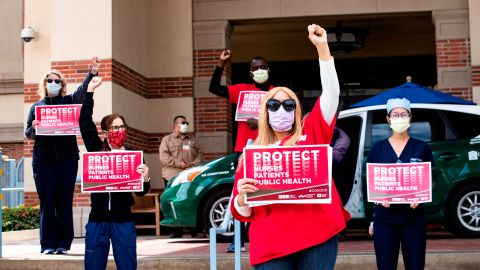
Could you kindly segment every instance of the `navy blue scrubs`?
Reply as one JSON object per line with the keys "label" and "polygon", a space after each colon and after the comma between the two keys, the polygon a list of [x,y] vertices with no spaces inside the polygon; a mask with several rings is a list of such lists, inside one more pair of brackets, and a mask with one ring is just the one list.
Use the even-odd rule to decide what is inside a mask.
{"label": "navy blue scrubs", "polygon": [[[409,204],[393,204],[388,208],[381,205],[375,205],[374,216],[374,244],[377,264],[377,268],[381,270],[392,269],[397,269],[399,250],[401,245],[405,269],[424,269],[425,261],[426,237],[424,208],[421,204],[413,210]],[[433,158],[431,149],[425,142],[410,137],[399,158],[387,138],[378,142],[372,147],[367,160],[368,163],[401,163],[432,162],[433,167]]]}

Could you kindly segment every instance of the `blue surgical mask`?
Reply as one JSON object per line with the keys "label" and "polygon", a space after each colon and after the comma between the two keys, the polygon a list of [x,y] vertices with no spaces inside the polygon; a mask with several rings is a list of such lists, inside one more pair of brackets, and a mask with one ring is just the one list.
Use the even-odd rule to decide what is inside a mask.
{"label": "blue surgical mask", "polygon": [[58,84],[54,82],[50,83],[47,82],[46,84],[46,88],[49,96],[53,97],[58,96],[59,93],[62,88],[61,84]]}

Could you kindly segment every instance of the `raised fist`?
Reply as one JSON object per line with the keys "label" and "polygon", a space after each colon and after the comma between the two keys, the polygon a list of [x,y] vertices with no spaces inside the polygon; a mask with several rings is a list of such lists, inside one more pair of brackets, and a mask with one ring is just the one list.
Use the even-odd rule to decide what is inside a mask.
{"label": "raised fist", "polygon": [[317,47],[322,45],[326,45],[328,44],[327,39],[327,35],[326,30],[318,25],[314,24],[312,24],[308,26],[308,30],[309,36],[308,36],[311,42]]}
{"label": "raised fist", "polygon": [[97,76],[96,76],[94,77],[93,77],[88,86],[88,87],[87,91],[90,92],[94,92],[94,91],[97,87],[101,85],[102,81],[102,78]]}
{"label": "raised fist", "polygon": [[220,61],[226,62],[227,61],[231,58],[231,53],[233,53],[229,50],[226,50],[222,51],[222,52],[220,56]]}
{"label": "raised fist", "polygon": [[98,56],[94,56],[92,59],[92,63],[90,67],[92,74],[98,74],[98,72],[101,66],[100,60],[99,60]]}

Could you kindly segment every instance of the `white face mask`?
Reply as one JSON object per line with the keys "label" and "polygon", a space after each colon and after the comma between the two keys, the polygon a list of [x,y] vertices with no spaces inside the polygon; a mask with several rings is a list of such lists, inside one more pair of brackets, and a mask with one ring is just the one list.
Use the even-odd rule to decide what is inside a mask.
{"label": "white face mask", "polygon": [[259,69],[257,70],[252,72],[253,76],[253,80],[257,83],[262,84],[267,81],[269,77],[268,72],[268,70],[264,69]]}
{"label": "white face mask", "polygon": [[180,132],[183,133],[187,133],[188,129],[188,125],[186,124],[181,124],[180,127]]}
{"label": "white face mask", "polygon": [[53,96],[51,97],[57,96],[62,88],[61,84],[58,84],[54,82],[50,83],[47,82],[46,84],[46,88],[47,90],[48,96]]}
{"label": "white face mask", "polygon": [[273,112],[272,111],[268,111],[269,121],[269,123],[273,130],[279,132],[283,132],[291,130],[295,119],[295,110],[288,112],[284,110],[283,106],[280,106],[280,107],[277,111]]}
{"label": "white face mask", "polygon": [[401,118],[397,118],[399,119],[390,119],[390,127],[393,131],[394,132],[400,134],[404,133],[410,126],[410,118],[404,118],[406,119]]}

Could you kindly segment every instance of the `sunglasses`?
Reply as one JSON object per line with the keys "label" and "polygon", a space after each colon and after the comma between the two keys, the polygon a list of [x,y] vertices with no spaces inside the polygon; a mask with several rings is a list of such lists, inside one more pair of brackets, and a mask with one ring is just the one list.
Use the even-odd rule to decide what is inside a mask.
{"label": "sunglasses", "polygon": [[186,125],[184,124],[189,125],[189,122],[185,121],[181,122],[176,124],[182,125]]}
{"label": "sunglasses", "polygon": [[61,82],[61,80],[59,79],[47,79],[45,80],[49,83],[55,82],[56,84],[60,84]]}
{"label": "sunglasses", "polygon": [[288,112],[294,111],[296,106],[296,104],[295,100],[291,99],[287,99],[282,102],[278,101],[280,100],[273,99],[269,99],[266,103],[267,109],[270,111],[275,112],[279,110],[280,106],[283,106],[284,110]]}

